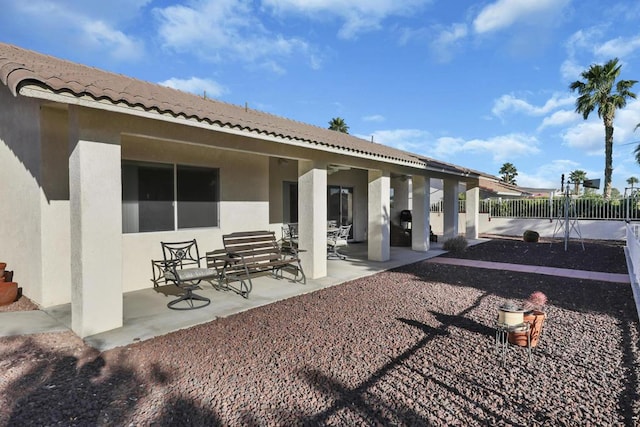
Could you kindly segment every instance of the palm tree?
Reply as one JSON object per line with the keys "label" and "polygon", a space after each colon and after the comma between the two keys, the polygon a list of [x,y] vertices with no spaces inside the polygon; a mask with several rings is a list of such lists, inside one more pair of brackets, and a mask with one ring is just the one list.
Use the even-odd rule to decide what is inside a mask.
{"label": "palm tree", "polygon": [[579,188],[580,182],[582,182],[586,179],[587,175],[585,171],[579,170],[575,170],[570,173],[569,177],[571,181],[574,185],[574,193],[575,195],[579,195]]}
{"label": "palm tree", "polygon": [[332,118],[329,122],[329,129],[332,130],[348,134],[348,131],[349,127],[342,118],[338,117],[334,118]]}
{"label": "palm tree", "polygon": [[504,163],[499,172],[501,175],[501,180],[506,183],[515,185],[516,181],[515,177],[518,175],[516,167],[510,163]]}
{"label": "palm tree", "polygon": [[[640,144],[638,144],[634,151],[634,155],[637,163],[640,164]],[[635,126],[634,131],[640,127],[640,123]]]}
{"label": "palm tree", "polygon": [[[622,66],[618,64],[618,58],[613,58],[603,65],[595,64],[581,74],[584,81],[578,80],[570,84],[570,89],[578,92],[575,111],[582,114],[585,120],[589,117],[590,113],[597,108],[598,115],[603,121],[605,129],[605,158],[604,181],[604,197],[607,201],[611,198],[612,182],[613,135],[614,129],[613,123],[616,110],[625,107],[628,98],[636,98],[636,94],[630,90],[637,81],[633,80],[620,80],[616,83]],[[612,93],[614,83],[616,91]]]}

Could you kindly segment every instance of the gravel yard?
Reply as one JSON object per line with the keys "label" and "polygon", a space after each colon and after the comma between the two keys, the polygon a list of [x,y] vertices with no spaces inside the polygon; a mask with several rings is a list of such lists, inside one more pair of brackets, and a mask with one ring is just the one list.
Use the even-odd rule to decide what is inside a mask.
{"label": "gravel yard", "polygon": [[[266,306],[136,344],[99,353],[68,332],[0,338],[0,425],[346,425],[608,425],[638,425],[640,413],[640,329],[630,284],[609,283],[421,262]],[[591,241],[584,252],[573,247],[549,257],[550,244],[529,244],[513,239],[498,239],[469,249],[461,256],[465,258],[544,265],[555,262],[563,267],[626,273],[622,245]],[[534,291],[543,291],[549,298],[543,336],[529,364],[522,348],[510,347],[504,368],[495,353],[493,324],[498,304],[508,300],[525,298]]]}

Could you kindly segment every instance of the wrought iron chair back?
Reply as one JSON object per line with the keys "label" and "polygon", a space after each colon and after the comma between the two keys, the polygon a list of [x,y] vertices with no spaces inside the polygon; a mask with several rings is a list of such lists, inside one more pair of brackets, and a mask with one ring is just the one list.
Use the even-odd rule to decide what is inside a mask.
{"label": "wrought iron chair back", "polygon": [[200,267],[200,259],[199,252],[196,240],[194,239],[189,241],[179,242],[161,242],[165,263],[170,262],[174,264],[175,268]]}

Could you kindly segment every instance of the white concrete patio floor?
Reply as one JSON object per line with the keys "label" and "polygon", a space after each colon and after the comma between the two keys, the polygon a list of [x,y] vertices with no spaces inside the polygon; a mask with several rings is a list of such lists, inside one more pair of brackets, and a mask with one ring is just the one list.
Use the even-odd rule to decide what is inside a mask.
{"label": "white concrete patio floor", "polygon": [[[211,298],[211,305],[199,309],[183,311],[169,309],[166,304],[176,297],[178,289],[174,286],[163,286],[123,294],[124,314],[123,327],[84,338],[87,344],[101,351],[148,339],[224,317],[295,296],[311,292],[408,264],[435,257],[445,252],[441,243],[432,243],[429,252],[417,252],[405,247],[392,247],[390,260],[383,262],[368,261],[366,256],[367,248],[366,244],[350,244],[343,252],[349,256],[346,260],[328,259],[328,276],[313,280],[308,279],[306,285],[292,282],[286,279],[277,280],[270,277],[258,277],[253,282],[253,289],[248,299],[243,298],[234,292],[216,290],[209,284],[203,281],[202,288],[195,293]],[[19,335],[68,330],[71,326],[71,310],[70,303],[41,310],[0,313],[1,336]],[[476,244],[486,240],[469,241],[469,244]]]}

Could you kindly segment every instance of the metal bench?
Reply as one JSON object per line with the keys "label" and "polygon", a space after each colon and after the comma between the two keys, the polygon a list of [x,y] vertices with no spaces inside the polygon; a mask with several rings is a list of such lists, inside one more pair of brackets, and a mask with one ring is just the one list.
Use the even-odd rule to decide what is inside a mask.
{"label": "metal bench", "polygon": [[[274,232],[270,231],[247,231],[223,235],[224,250],[219,250],[207,253],[207,265],[210,269],[215,268],[219,275],[219,284],[235,291],[247,299],[253,287],[251,277],[262,274],[271,274],[277,278],[283,278],[285,272],[292,275],[291,281],[300,282],[306,285],[306,278],[296,251],[281,248],[278,244]],[[233,286],[231,282],[239,282],[239,286]]]}

